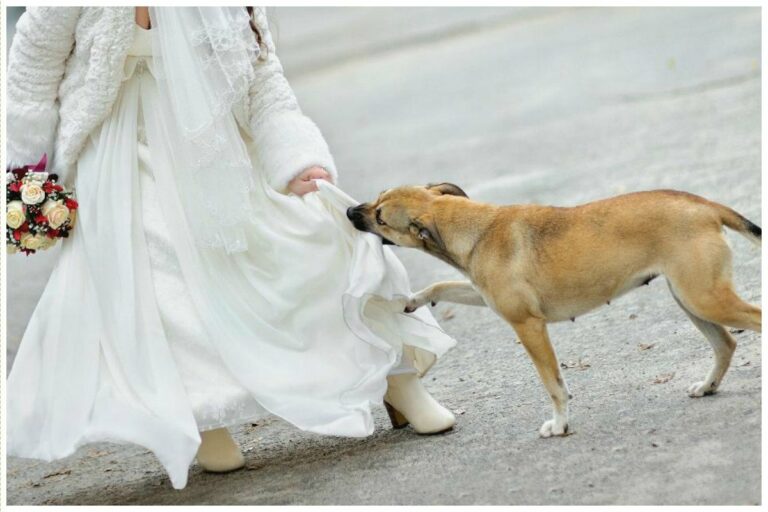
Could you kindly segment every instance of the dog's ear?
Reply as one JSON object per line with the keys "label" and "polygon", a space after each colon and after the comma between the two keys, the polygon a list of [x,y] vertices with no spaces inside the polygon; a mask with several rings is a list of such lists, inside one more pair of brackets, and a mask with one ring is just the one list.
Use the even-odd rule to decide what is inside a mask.
{"label": "dog's ear", "polygon": [[427,184],[426,189],[441,195],[451,195],[463,197],[468,198],[467,194],[458,186],[450,183],[441,183],[437,184]]}
{"label": "dog's ear", "polygon": [[410,229],[413,236],[414,236],[426,244],[431,244],[443,251],[445,251],[445,246],[434,221],[430,215],[426,215],[421,217],[413,223],[411,224]]}

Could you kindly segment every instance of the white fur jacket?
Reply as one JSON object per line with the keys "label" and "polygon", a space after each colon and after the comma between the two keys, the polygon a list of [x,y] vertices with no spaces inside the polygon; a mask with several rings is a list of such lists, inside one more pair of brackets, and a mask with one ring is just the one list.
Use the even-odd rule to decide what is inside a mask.
{"label": "white fur jacket", "polygon": [[[7,166],[16,167],[37,162],[45,151],[49,154],[50,169],[60,173],[75,164],[88,136],[107,116],[118,94],[125,60],[134,35],[135,7],[29,7],[19,20],[8,58],[7,89]],[[283,191],[290,180],[306,168],[316,165],[326,168],[335,183],[337,175],[327,144],[315,124],[302,114],[277,57],[263,8],[255,8],[253,19],[261,35],[261,52],[252,57],[255,75],[247,100],[233,110],[239,125],[253,140],[269,182],[275,189]]]}

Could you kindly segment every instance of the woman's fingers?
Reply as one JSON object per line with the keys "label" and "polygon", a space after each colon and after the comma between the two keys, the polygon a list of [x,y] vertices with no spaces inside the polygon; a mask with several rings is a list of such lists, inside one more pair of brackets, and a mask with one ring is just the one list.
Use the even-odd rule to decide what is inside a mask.
{"label": "woman's fingers", "polygon": [[303,180],[296,183],[292,188],[294,193],[300,196],[302,196],[310,192],[318,190],[318,188],[315,182],[311,180],[303,181]]}
{"label": "woman's fingers", "polygon": [[324,168],[320,167],[312,167],[304,172],[303,175],[305,180],[317,179],[321,179],[330,180],[330,175]]}
{"label": "woman's fingers", "polygon": [[317,191],[318,187],[315,180],[322,179],[331,182],[331,175],[322,167],[315,166],[305,170],[288,184],[289,191],[299,196],[302,196],[310,192]]}

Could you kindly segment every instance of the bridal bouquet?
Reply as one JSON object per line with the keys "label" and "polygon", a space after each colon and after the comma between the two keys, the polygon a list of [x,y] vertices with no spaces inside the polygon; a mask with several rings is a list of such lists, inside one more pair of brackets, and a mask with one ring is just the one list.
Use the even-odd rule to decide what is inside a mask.
{"label": "bridal bouquet", "polygon": [[72,193],[57,183],[58,176],[45,171],[47,163],[47,155],[43,155],[42,159],[36,164],[10,170],[6,174],[6,244],[8,254],[23,252],[28,255],[52,247],[58,238],[66,238],[74,226],[78,204],[72,197]]}

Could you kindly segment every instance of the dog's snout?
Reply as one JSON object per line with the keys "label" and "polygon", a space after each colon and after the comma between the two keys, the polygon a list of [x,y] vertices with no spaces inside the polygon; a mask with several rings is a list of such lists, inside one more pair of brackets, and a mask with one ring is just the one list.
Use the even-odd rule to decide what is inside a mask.
{"label": "dog's snout", "polygon": [[359,205],[347,208],[346,214],[349,220],[354,221],[362,221],[365,215],[364,212],[365,204],[359,204]]}
{"label": "dog's snout", "polygon": [[367,228],[365,220],[365,216],[363,212],[364,205],[363,204],[348,208],[346,212],[347,217],[352,223],[356,229],[363,231],[367,231]]}

